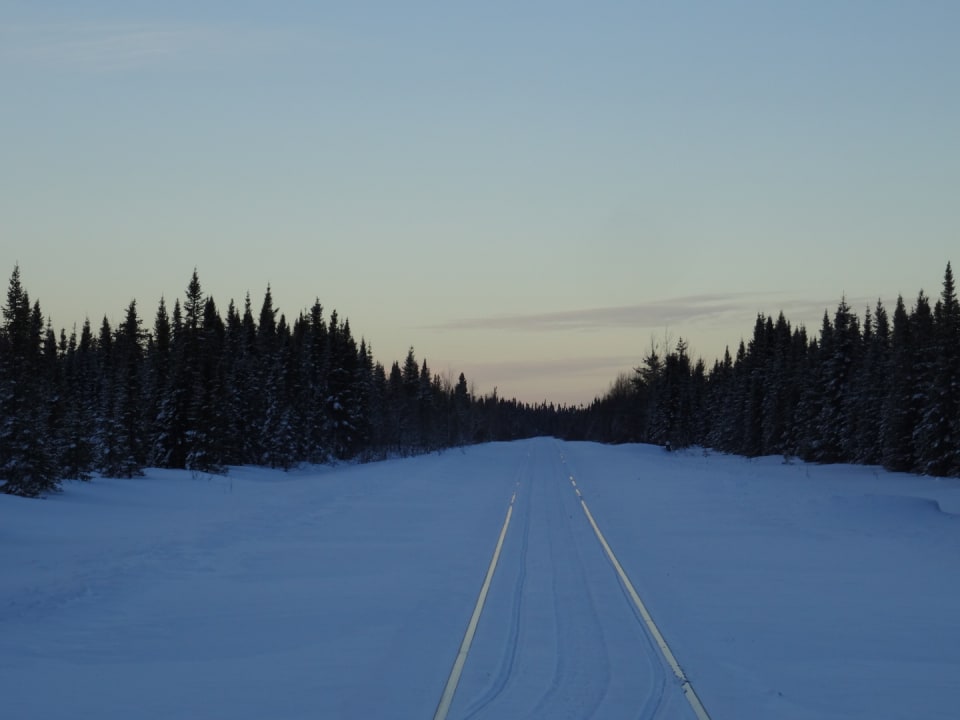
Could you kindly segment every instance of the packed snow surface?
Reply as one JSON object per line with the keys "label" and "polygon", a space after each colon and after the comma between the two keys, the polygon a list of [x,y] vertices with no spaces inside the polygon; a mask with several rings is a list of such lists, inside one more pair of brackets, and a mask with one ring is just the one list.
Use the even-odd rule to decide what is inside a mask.
{"label": "packed snow surface", "polygon": [[514,493],[512,516],[474,640],[450,709],[449,718],[694,718],[681,687],[651,638],[583,511],[577,489],[712,719],[960,718],[960,482],[889,473],[872,467],[791,465],[779,457],[752,460],[694,451],[671,453],[648,446],[606,446],[538,439],[373,464],[306,468],[286,473],[243,466],[221,477],[151,469],[144,478],[66,483],[64,492],[39,501],[0,496],[0,717],[14,719],[245,718],[432,718],[451,671]]}

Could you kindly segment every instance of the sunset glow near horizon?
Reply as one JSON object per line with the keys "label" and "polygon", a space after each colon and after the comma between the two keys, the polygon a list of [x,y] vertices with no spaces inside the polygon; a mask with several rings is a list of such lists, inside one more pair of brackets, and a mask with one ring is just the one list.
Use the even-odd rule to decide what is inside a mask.
{"label": "sunset glow near horizon", "polygon": [[249,294],[257,311],[269,283],[276,307],[291,321],[316,300],[348,320],[386,367],[412,347],[437,375],[465,374],[477,390],[531,402],[588,403],[640,362],[652,343],[682,339],[709,364],[750,335],[757,313],[785,317],[816,335],[824,310],[832,315],[842,297],[861,315],[881,298],[891,311],[899,293],[910,307],[921,289],[937,298],[946,261],[960,262],[960,92],[960,4],[949,2],[669,3],[483,3],[469,8],[446,3],[146,3],[9,2],[0,11],[0,81],[5,89],[0,193],[0,273],[19,265],[24,286],[58,330],[108,318],[116,324],[133,298],[148,330],[160,299],[182,298],[193,269],[222,312]]}

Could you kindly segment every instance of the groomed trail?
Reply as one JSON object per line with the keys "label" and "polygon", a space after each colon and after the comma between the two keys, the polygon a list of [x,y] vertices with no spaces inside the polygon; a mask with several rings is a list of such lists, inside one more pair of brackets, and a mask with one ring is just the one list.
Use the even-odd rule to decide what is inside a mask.
{"label": "groomed trail", "polygon": [[695,718],[679,684],[653,641],[581,507],[581,496],[575,486],[575,461],[558,441],[542,441],[528,444],[516,474],[516,495],[513,515],[476,634],[448,717],[470,719],[515,717],[548,718]]}
{"label": "groomed trail", "polygon": [[808,465],[779,457],[744,459],[696,449],[670,453],[645,445],[606,446],[542,438],[360,465],[304,467],[289,471],[234,467],[223,477],[153,469],[140,478],[66,482],[64,492],[38,501],[0,495],[0,717],[36,720],[103,720],[383,718],[435,718],[455,666],[461,669],[444,716],[449,720],[504,718],[703,720],[691,692],[714,720],[773,718],[780,720],[954,720],[960,703],[960,622],[956,608],[960,580],[960,481],[889,473],[874,467]]}

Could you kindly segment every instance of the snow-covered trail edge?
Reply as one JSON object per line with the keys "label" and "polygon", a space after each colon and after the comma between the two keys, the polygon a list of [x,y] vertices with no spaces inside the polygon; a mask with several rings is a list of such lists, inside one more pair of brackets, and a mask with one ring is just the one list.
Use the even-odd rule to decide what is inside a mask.
{"label": "snow-covered trail edge", "polygon": [[[785,465],[782,458],[745,459],[693,452],[668,454],[648,446],[604,446],[539,439],[369,465],[305,469],[290,473],[235,467],[228,477],[192,477],[187,473],[153,470],[143,479],[68,483],[64,493],[39,502],[0,495],[0,694],[4,718],[203,718],[430,717],[434,712],[475,603],[510,496],[523,475],[512,522],[450,717],[495,716],[495,708],[517,706],[552,714],[576,705],[609,717],[676,717],[670,704],[643,707],[634,687],[621,687],[616,671],[636,646],[640,623],[607,622],[626,607],[625,595],[604,590],[618,582],[555,459],[558,447],[609,544],[714,719],[954,718],[960,703],[960,617],[955,609],[960,590],[960,488],[957,481],[898,475],[867,467]],[[600,683],[565,698],[583,668],[578,653],[598,666]],[[564,625],[571,609],[587,621]],[[605,643],[591,644],[598,627]]]}

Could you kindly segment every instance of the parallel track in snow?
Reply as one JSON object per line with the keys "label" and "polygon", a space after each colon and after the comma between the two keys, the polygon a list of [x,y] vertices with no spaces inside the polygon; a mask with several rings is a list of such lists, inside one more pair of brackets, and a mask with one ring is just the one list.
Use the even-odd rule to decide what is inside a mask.
{"label": "parallel track in snow", "polygon": [[691,708],[699,720],[710,720],[710,717],[690,682],[626,573],[600,529],[586,503],[573,475],[569,478],[585,515],[619,578],[631,601],[639,613],[648,632],[678,681]]}
{"label": "parallel track in snow", "polygon": [[516,489],[511,498],[502,528],[476,604],[449,677],[434,716],[434,720],[445,720],[449,712],[475,633],[484,606],[491,582],[497,566],[505,537],[509,527],[517,494]]}
{"label": "parallel track in snow", "polygon": [[[506,641],[506,650],[501,657],[501,661],[489,687],[481,696],[475,699],[466,712],[463,720],[471,720],[499,697],[511,681],[518,648],[520,643],[521,617],[524,607],[524,588],[527,564],[527,556],[530,534],[530,514],[533,503],[532,498],[524,496],[519,507],[518,524],[522,527],[519,572],[514,582],[514,591],[510,608],[510,616]],[[528,453],[517,480],[518,489],[524,479],[528,479],[532,456]]]}
{"label": "parallel track in snow", "polygon": [[[665,712],[676,713],[683,702],[669,678],[671,670],[697,720],[710,720],[700,701],[589,510],[563,454],[544,450],[527,456],[518,469],[515,489],[478,601],[434,719],[445,720],[448,715],[468,720],[506,716],[573,718],[606,715],[629,699],[634,718],[653,720]],[[465,697],[455,706],[454,699],[475,635],[483,648],[476,666]],[[607,572],[605,559],[613,567],[620,591],[614,594]],[[489,592],[496,600],[481,625],[480,621]],[[563,487],[568,480],[577,496],[565,501]],[[590,529],[578,522],[574,502],[581,507]],[[498,565],[508,564],[507,575],[492,581]],[[603,552],[588,540],[595,535]],[[616,638],[616,650],[607,644]],[[621,635],[634,641],[621,642]]]}

